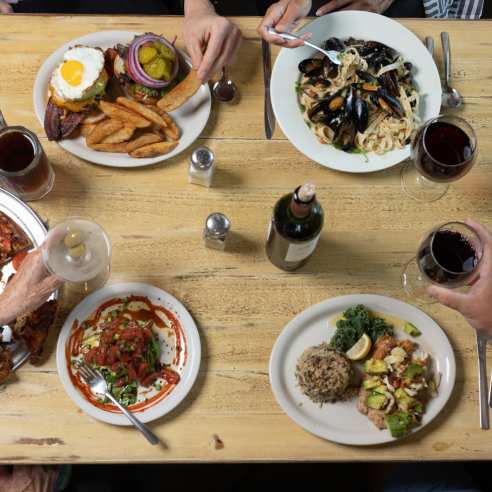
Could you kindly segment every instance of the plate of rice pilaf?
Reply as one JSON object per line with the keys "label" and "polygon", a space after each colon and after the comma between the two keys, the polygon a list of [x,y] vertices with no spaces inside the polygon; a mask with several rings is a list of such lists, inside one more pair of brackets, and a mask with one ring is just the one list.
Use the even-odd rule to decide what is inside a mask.
{"label": "plate of rice pilaf", "polygon": [[[293,421],[316,436],[335,442],[352,445],[370,445],[390,442],[415,432],[427,425],[441,412],[451,395],[455,382],[456,370],[454,354],[449,341],[442,329],[427,315],[413,306],[384,296],[358,294],[329,299],[307,309],[287,324],[275,343],[271,353],[269,371],[272,390],[280,406]],[[349,350],[361,334],[360,329],[366,333],[362,336],[373,340],[370,348],[355,362]],[[365,324],[370,317],[372,325]]]}

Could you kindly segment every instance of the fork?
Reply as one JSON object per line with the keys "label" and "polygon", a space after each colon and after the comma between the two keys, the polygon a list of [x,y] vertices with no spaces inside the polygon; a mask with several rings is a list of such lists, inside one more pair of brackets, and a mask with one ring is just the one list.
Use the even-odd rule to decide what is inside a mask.
{"label": "fork", "polygon": [[93,393],[101,394],[108,398],[114,405],[118,407],[121,411],[130,421],[145,437],[152,445],[156,445],[160,443],[159,438],[145,425],[141,422],[130,412],[122,405],[119,402],[108,389],[108,385],[106,381],[99,371],[95,370],[84,362],[81,362],[78,368],[80,374]]}
{"label": "fork", "polygon": [[486,358],[486,347],[487,341],[485,337],[477,331],[476,335],[478,358],[479,391],[480,407],[480,425],[481,429],[489,429],[489,410],[487,390]]}

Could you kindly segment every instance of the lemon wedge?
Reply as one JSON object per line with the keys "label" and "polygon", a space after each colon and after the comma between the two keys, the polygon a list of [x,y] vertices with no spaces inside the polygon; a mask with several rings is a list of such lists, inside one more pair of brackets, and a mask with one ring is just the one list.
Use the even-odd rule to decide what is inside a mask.
{"label": "lemon wedge", "polygon": [[370,337],[366,334],[363,334],[362,336],[351,349],[346,352],[346,356],[351,360],[356,361],[364,359],[368,355],[370,350],[372,346],[372,342]]}

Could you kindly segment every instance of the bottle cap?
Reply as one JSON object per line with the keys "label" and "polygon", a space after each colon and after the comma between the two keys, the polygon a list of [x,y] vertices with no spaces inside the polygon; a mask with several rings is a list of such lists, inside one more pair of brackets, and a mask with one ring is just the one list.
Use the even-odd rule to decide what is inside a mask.
{"label": "bottle cap", "polygon": [[193,152],[191,157],[191,161],[194,166],[199,169],[204,171],[209,169],[212,165],[214,161],[214,154],[211,150],[206,147],[200,147]]}
{"label": "bottle cap", "polygon": [[304,203],[307,203],[311,201],[315,195],[316,190],[315,185],[310,183],[306,183],[300,187],[297,193],[298,200]]}

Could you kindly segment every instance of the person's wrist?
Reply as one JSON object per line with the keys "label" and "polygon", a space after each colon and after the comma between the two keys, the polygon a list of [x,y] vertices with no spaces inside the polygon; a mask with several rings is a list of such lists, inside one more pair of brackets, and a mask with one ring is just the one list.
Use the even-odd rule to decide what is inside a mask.
{"label": "person's wrist", "polygon": [[209,0],[185,0],[184,8],[184,12],[185,16],[196,15],[196,14],[203,15],[215,14],[216,12],[213,6]]}

